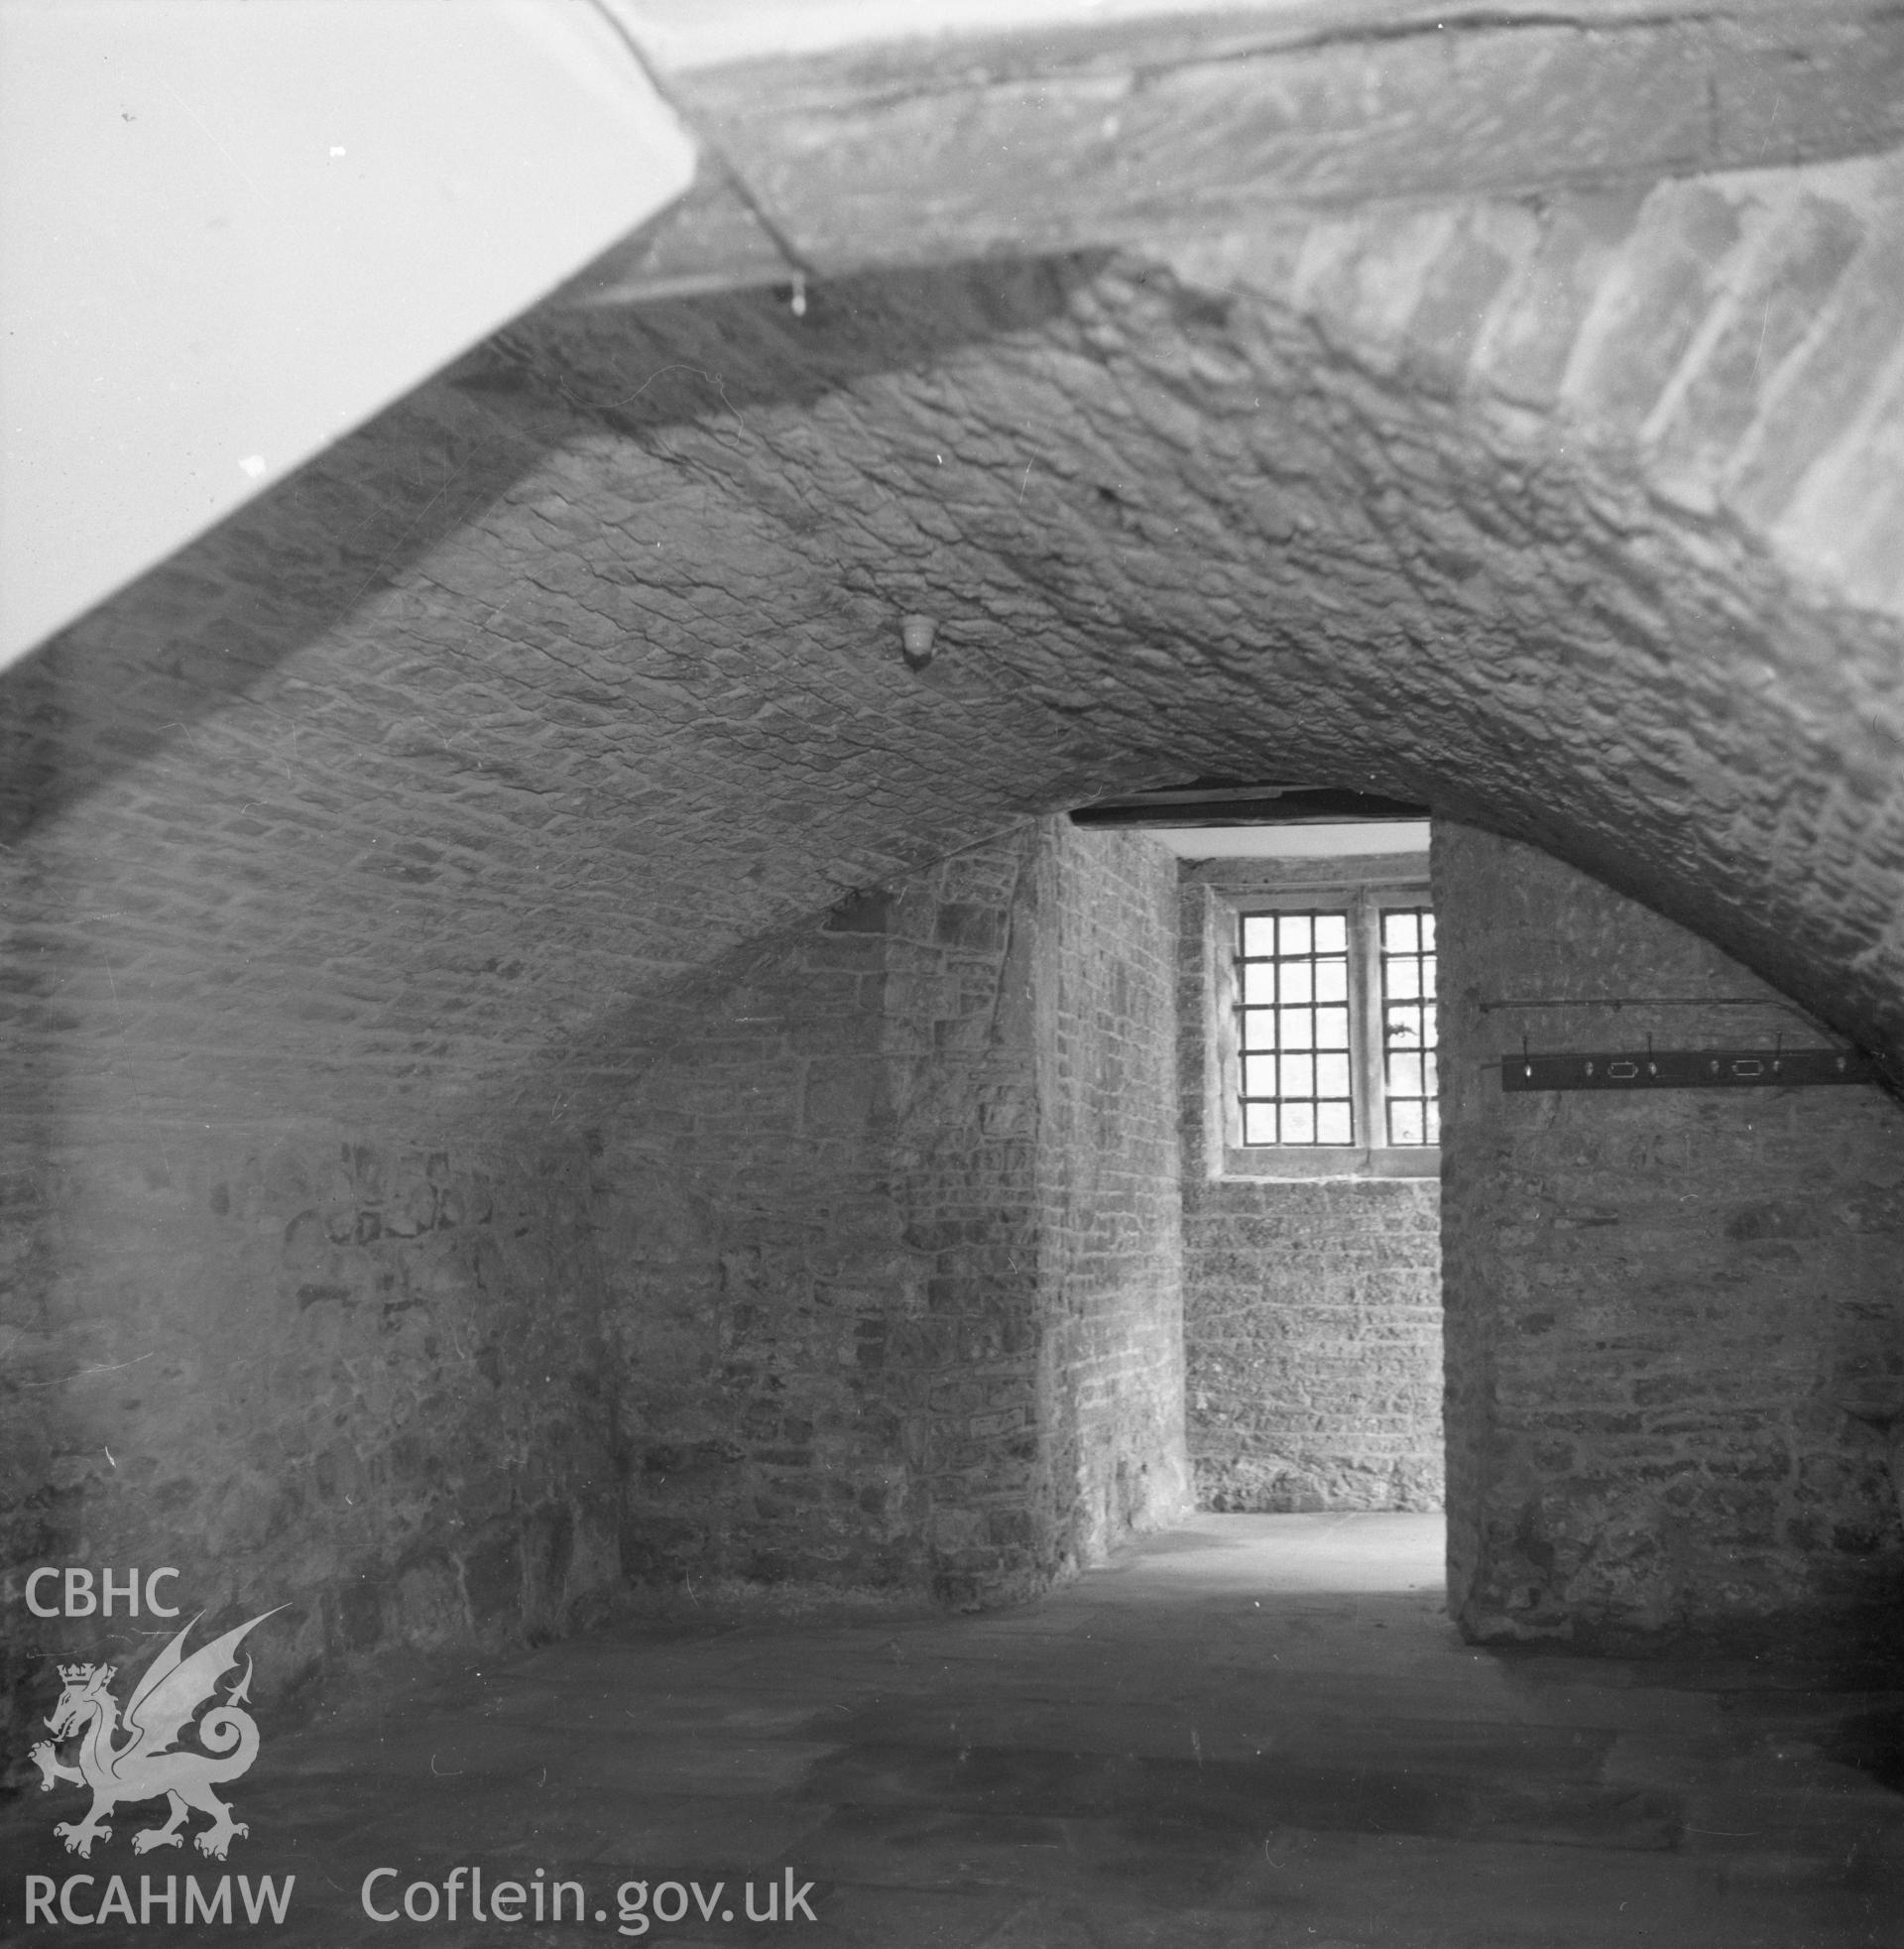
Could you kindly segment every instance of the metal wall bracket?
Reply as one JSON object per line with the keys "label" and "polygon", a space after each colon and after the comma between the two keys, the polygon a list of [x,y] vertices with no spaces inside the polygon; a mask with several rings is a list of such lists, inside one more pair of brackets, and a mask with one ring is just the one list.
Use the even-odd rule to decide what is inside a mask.
{"label": "metal wall bracket", "polygon": [[1501,1057],[1501,1079],[1504,1092],[1818,1086],[1829,1084],[1876,1083],[1880,1074],[1871,1059],[1856,1049],[1756,1049],[1522,1054]]}

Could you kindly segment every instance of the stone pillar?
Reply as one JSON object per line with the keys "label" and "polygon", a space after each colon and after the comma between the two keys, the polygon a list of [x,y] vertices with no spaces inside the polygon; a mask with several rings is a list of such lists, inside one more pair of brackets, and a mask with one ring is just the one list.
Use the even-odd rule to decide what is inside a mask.
{"label": "stone pillar", "polygon": [[1859,1656],[1881,1644],[1904,1566],[1887,1429],[1904,1403],[1904,1113],[1876,1087],[1503,1094],[1499,1062],[1521,1050],[1549,1051],[1819,1044],[1822,1035],[1772,991],[1699,937],[1543,854],[1470,829],[1436,825],[1432,862],[1442,944],[1444,1297],[1446,1303],[1451,1607],[1472,1640],[1557,1640],[1615,1651],[1684,1646]]}

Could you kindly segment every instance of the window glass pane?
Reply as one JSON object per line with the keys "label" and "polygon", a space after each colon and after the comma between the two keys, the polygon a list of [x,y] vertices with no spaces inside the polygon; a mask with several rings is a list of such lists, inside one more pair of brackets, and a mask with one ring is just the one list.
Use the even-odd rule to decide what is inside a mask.
{"label": "window glass pane", "polygon": [[1439,1124],[1438,1103],[1431,1101],[1425,1106],[1426,1116],[1426,1142],[1431,1145],[1439,1145]]}
{"label": "window glass pane", "polygon": [[1424,1059],[1423,1093],[1431,1098],[1438,1096],[1438,1057],[1430,1052]]}
{"label": "window glass pane", "polygon": [[1422,1145],[1437,1142],[1435,1046],[1436,1015],[1432,1000],[1436,975],[1432,912],[1422,909],[1384,911],[1379,973],[1383,1023],[1385,1120],[1389,1144]]}
{"label": "window glass pane", "polygon": [[[1429,971],[1419,909],[1383,910],[1377,933],[1351,932],[1349,912],[1345,909],[1277,912],[1239,915],[1237,982],[1240,1105],[1244,1143],[1261,1146],[1353,1146],[1362,1128],[1355,1100],[1363,1085],[1356,1052],[1360,1031],[1349,1006],[1351,989],[1371,981],[1382,1011],[1383,1050],[1410,1054],[1421,1046],[1423,983]],[[1384,1073],[1384,1097],[1422,1103],[1420,1058]],[[1388,1142],[1386,1105],[1376,1109],[1369,1136]],[[1352,984],[1350,960],[1367,961],[1372,950],[1377,961],[1359,967]]]}

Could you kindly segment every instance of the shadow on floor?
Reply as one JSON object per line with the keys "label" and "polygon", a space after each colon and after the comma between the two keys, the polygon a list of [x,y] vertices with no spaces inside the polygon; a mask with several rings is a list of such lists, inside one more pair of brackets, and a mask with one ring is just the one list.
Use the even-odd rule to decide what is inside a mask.
{"label": "shadow on floor", "polygon": [[[52,1837],[82,1805],[75,1787],[29,1799],[10,1824],[5,1917],[20,1940],[155,1944],[262,1930],[281,1945],[779,1941],[889,1949],[1573,1949],[1651,1942],[1683,1949],[1820,1949],[1896,1943],[1904,1893],[1904,1798],[1856,1763],[1904,1701],[1754,1687],[1737,1673],[1558,1657],[1497,1657],[1463,1645],[1444,1617],[1438,1517],[1201,1517],[1026,1610],[976,1618],[621,1627],[494,1665],[446,1670],[434,1691],[374,1721],[341,1718],[275,1741],[230,1794],[251,1830],[220,1864],[183,1849],[136,1856],[128,1842],[159,1810],[142,1806],[82,1864]],[[26,1928],[24,1897],[89,1874],[67,1897],[93,1927],[60,1918],[59,1896]],[[201,1917],[223,1888],[232,1921]]]}

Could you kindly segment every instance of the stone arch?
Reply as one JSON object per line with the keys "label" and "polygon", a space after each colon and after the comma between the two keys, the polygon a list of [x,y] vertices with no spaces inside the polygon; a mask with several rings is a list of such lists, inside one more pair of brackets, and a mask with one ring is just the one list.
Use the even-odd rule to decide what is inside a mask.
{"label": "stone arch", "polygon": [[[1897,829],[1898,487],[1885,465],[1904,378],[1894,334],[1896,169],[1860,163],[1662,184],[1644,193],[1451,203],[1284,223],[1117,257],[867,277],[816,288],[800,320],[770,290],[687,304],[541,312],[60,641],[14,685],[59,705],[13,719],[13,797],[22,809],[205,716],[201,744],[248,717],[235,751],[262,755],[289,723],[273,688],[355,690],[391,647],[462,661],[476,721],[444,731],[400,682],[297,732],[332,738],[366,809],[432,777],[510,791],[516,728],[599,782],[530,791],[525,809],[616,822],[637,770],[690,875],[734,883],[712,901],[704,949],[995,828],[1002,819],[1167,776],[1280,773],[1407,794],[1548,848],[1688,920],[1847,1032],[1886,1051],[1900,1035]],[[736,847],[694,772],[738,795],[816,796],[798,821]],[[896,666],[896,617],[915,609],[938,618],[940,658],[923,681]],[[634,825],[619,852],[636,881],[668,870]],[[698,654],[733,671],[709,709],[685,674]],[[849,720],[853,733],[817,766],[803,744]],[[675,938],[643,951],[660,969],[702,951]],[[472,649],[508,659],[508,681],[471,664]],[[695,766],[665,749],[688,729]]]}
{"label": "stone arch", "polygon": [[[869,599],[937,616],[958,707],[1007,695],[1043,709],[1046,791],[1019,757],[1017,801],[1045,805],[1141,776],[1289,772],[1415,796],[1552,849],[1695,924],[1845,1029],[1886,1049],[1897,1033],[1891,957],[1899,508],[1886,455],[1904,376],[1894,330],[1897,169],[1856,162],[1583,195],[1434,204],[1283,224],[1124,254],[1066,282],[1061,308],[918,369],[861,378],[818,402],[795,430],[767,406],[740,449],[700,463],[764,510],[799,501],[795,546]],[[633,360],[615,322],[552,320],[525,355],[580,362],[598,389],[668,351],[664,339]],[[819,290],[806,328],[823,337],[833,295]]]}

